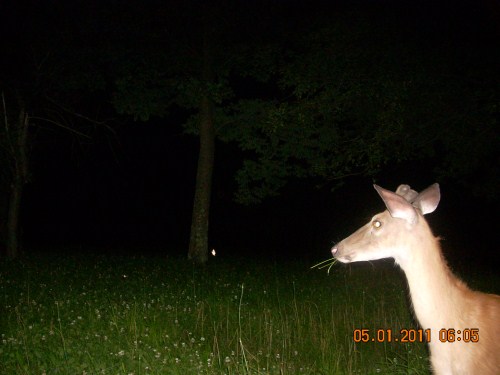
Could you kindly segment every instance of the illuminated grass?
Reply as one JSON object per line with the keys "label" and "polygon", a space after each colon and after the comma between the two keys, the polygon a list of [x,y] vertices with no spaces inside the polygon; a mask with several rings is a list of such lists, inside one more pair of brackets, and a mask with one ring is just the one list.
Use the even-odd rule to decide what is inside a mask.
{"label": "illuminated grass", "polygon": [[383,343],[357,344],[353,343],[353,329],[358,328],[386,328],[397,329],[414,327],[406,302],[404,281],[393,267],[346,267],[323,263],[331,273],[314,271],[306,263],[269,264],[217,259],[204,268],[197,268],[183,260],[167,258],[143,258],[66,256],[47,258],[32,258],[17,262],[0,264],[0,374],[353,374],[402,373],[427,374],[426,348],[423,344],[408,345]]}

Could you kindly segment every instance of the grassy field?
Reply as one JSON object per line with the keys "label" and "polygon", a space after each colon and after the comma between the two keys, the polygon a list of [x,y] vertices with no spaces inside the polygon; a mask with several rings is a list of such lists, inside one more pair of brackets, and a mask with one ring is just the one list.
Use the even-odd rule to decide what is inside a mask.
{"label": "grassy field", "polygon": [[0,263],[0,374],[303,374],[429,374],[426,344],[380,343],[353,343],[353,330],[357,328],[398,330],[404,328],[417,328],[409,313],[404,276],[390,263],[362,264],[349,266],[335,265],[327,275],[326,270],[309,269],[313,264],[295,262],[275,263],[213,259],[206,267],[198,268],[181,259],[102,256],[29,257],[21,261]]}

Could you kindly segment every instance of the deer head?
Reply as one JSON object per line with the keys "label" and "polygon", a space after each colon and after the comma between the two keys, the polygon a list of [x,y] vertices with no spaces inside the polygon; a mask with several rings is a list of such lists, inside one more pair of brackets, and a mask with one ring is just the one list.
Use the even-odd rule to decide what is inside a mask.
{"label": "deer head", "polygon": [[355,232],[332,248],[332,255],[341,262],[345,263],[374,260],[393,257],[398,263],[404,259],[412,245],[422,236],[428,233],[422,234],[422,230],[430,231],[423,216],[433,211],[437,208],[440,198],[439,184],[434,184],[420,193],[413,190],[407,185],[401,185],[395,193],[374,184],[374,187],[386,205],[387,210],[375,215],[370,221]]}

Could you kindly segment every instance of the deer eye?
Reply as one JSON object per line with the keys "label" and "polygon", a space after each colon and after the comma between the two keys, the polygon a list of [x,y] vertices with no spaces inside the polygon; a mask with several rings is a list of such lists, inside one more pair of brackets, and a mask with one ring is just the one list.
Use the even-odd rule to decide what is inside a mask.
{"label": "deer eye", "polygon": [[376,229],[377,229],[381,228],[382,224],[382,222],[378,220],[374,220],[372,224],[372,226]]}

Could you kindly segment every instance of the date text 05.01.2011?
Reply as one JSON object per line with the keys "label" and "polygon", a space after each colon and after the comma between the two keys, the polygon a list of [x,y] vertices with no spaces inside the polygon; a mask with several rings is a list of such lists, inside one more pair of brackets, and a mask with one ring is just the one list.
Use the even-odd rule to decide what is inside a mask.
{"label": "date text 05.01.2011", "polygon": [[374,330],[366,329],[354,329],[353,336],[354,342],[358,343],[361,342],[367,343],[368,342],[375,342],[379,343],[384,342],[399,342],[403,343],[424,342],[430,342],[431,336],[430,329],[423,330],[421,329],[401,329],[398,331],[393,333],[393,329],[378,329]]}

